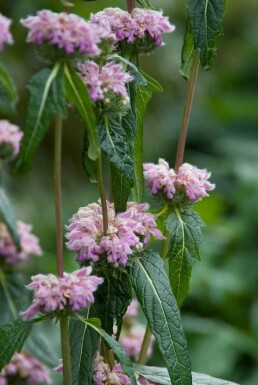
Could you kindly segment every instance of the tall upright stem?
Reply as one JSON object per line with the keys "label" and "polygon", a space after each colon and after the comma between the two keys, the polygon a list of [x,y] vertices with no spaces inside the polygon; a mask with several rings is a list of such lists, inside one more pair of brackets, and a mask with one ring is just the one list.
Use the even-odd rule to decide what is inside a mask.
{"label": "tall upright stem", "polygon": [[179,167],[182,165],[184,157],[185,147],[188,127],[193,100],[195,89],[198,74],[199,64],[199,55],[197,51],[195,53],[193,65],[190,77],[189,79],[187,91],[184,111],[181,126],[178,143],[176,158],[175,167],[175,171],[178,172]]}
{"label": "tall upright stem", "polygon": [[132,11],[136,6],[136,0],[127,0],[127,8],[129,13],[133,12]]}
{"label": "tall upright stem", "polygon": [[[63,251],[63,239],[62,216],[62,197],[61,190],[62,186],[61,181],[61,167],[62,133],[62,118],[56,115],[55,122],[55,138],[54,161],[54,168],[55,190],[55,202],[56,224],[56,234],[57,256],[57,271],[59,277],[63,277],[64,270]],[[71,364],[70,347],[69,340],[68,317],[63,315],[60,319],[60,325],[61,347],[63,363],[63,367],[64,385],[72,385]]]}
{"label": "tall upright stem", "polygon": [[101,203],[102,208],[103,224],[103,231],[105,235],[107,233],[108,225],[108,216],[107,207],[106,196],[105,192],[103,176],[102,167],[102,160],[101,155],[100,155],[97,161],[97,177],[99,190]]}
{"label": "tall upright stem", "polygon": [[55,144],[54,167],[55,191],[55,202],[56,224],[56,235],[57,257],[57,268],[58,276],[62,278],[64,270],[63,253],[63,239],[62,216],[62,205],[61,182],[61,158],[62,136],[62,118],[56,115],[55,122]]}

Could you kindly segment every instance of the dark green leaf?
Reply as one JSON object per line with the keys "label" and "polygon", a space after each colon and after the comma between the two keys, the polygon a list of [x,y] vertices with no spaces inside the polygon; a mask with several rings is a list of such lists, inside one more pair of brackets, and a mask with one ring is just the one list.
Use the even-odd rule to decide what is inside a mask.
{"label": "dark green leaf", "polygon": [[116,213],[126,211],[128,198],[129,198],[131,187],[130,183],[127,178],[124,177],[122,173],[115,165],[111,164],[112,189],[112,195],[114,203]]}
{"label": "dark green leaf", "polygon": [[30,334],[32,329],[32,323],[26,322],[19,318],[14,321],[8,323],[0,327],[0,372],[4,366],[9,363],[12,357],[15,352],[20,352],[26,340]]}
{"label": "dark green leaf", "polygon": [[187,346],[184,334],[179,310],[175,299],[171,290],[169,281],[163,265],[163,261],[156,252],[149,250],[141,253],[141,257],[136,257],[132,265],[131,270],[132,284],[147,320],[150,328],[155,337],[164,360],[168,369],[172,385],[191,385],[191,366],[188,354]]}
{"label": "dark green leaf", "polygon": [[144,189],[143,164],[143,120],[146,112],[147,106],[154,92],[162,92],[163,90],[159,83],[148,75],[142,72],[142,76],[143,75],[147,82],[145,85],[142,85],[137,88],[136,99],[137,128],[137,131],[134,143],[134,165],[135,183],[133,191],[133,200],[140,203],[142,200]]}
{"label": "dark green leaf", "polygon": [[122,125],[121,119],[110,117],[111,118],[104,117],[104,120],[101,121],[98,127],[98,130],[100,145],[102,149],[105,153],[110,162],[114,164],[121,172],[125,178],[127,178],[131,185],[133,185],[134,179],[133,161],[131,156],[131,152],[126,133]]}
{"label": "dark green leaf", "polygon": [[199,50],[201,66],[206,70],[210,69],[213,63],[213,58],[217,51],[219,37],[223,34],[222,24],[224,11],[225,11],[226,0],[187,0],[187,8],[188,8],[192,34],[193,34],[195,48]]}
{"label": "dark green leaf", "polygon": [[199,253],[199,249],[202,233],[201,228],[205,225],[197,212],[190,208],[188,209],[180,209],[176,208],[174,212],[170,214],[167,220],[166,225],[167,230],[171,233],[170,246],[168,253],[169,263],[169,276],[172,289],[177,300],[178,305],[181,306],[189,291],[189,286],[193,262],[200,259]]}
{"label": "dark green leaf", "polygon": [[16,109],[15,106],[17,102],[18,98],[17,91],[15,86],[11,78],[8,73],[8,72],[2,64],[0,64],[0,111],[1,115],[12,115],[16,113]]}
{"label": "dark green leaf", "polygon": [[92,183],[97,183],[97,166],[96,161],[93,160],[89,158],[88,154],[89,146],[88,133],[86,129],[85,128],[84,135],[83,144],[83,148],[82,159],[83,167],[91,182]]}
{"label": "dark green leaf", "polygon": [[31,94],[29,103],[24,135],[21,145],[21,147],[14,173],[26,172],[31,166],[32,157],[38,146],[42,140],[46,132],[49,127],[50,121],[53,115],[65,116],[65,99],[64,90],[63,69],[60,63],[58,63],[52,68],[46,68],[33,76],[28,85]]}
{"label": "dark green leaf", "polygon": [[65,65],[65,71],[64,69],[65,79],[66,97],[70,102],[74,103],[84,122],[88,131],[88,139],[89,143],[88,150],[88,157],[92,160],[96,160],[100,155],[100,150],[97,133],[94,111],[93,110],[93,105],[90,99],[87,89],[85,85],[79,76],[74,69],[67,65]]}
{"label": "dark green leaf", "polygon": [[[153,367],[138,365],[134,364],[134,369],[136,373],[141,375],[148,380],[162,385],[169,385],[171,384],[168,372],[166,368],[157,367]],[[205,374],[200,373],[196,373],[192,372],[193,381],[193,385],[238,385],[228,381],[215,378]]]}
{"label": "dark green leaf", "polygon": [[16,219],[13,212],[12,205],[11,205],[7,196],[4,189],[0,186],[0,218],[6,225],[8,229],[9,230],[13,240],[19,250],[20,248],[20,242],[18,232],[17,233]]}
{"label": "dark green leaf", "polygon": [[186,25],[186,29],[184,37],[184,43],[182,48],[181,57],[182,64],[180,69],[180,73],[184,79],[189,80],[193,64],[194,54],[195,50],[194,48],[194,44],[193,35],[191,31],[191,27],[189,17]]}
{"label": "dark green leaf", "polygon": [[89,325],[100,334],[110,348],[112,349],[118,360],[121,363],[124,373],[130,378],[132,385],[137,385],[136,379],[134,373],[132,362],[126,354],[122,346],[107,333],[102,329],[98,328],[95,324],[90,321],[92,320],[85,320],[83,321]]}
{"label": "dark green leaf", "polygon": [[71,350],[72,372],[73,385],[92,385],[93,369],[93,364],[95,356],[99,346],[99,334],[95,330],[79,320],[71,319],[69,324],[70,342]]}

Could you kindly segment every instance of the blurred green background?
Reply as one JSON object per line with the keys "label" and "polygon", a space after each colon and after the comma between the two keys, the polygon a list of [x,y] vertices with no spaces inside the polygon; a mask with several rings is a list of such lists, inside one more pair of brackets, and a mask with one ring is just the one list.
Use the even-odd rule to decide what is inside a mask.
{"label": "blurred green background", "polygon": [[[192,276],[191,293],[183,306],[182,313],[194,370],[238,382],[243,385],[258,385],[258,75],[258,25],[257,20],[258,0],[229,0],[224,23],[225,36],[221,39],[213,70],[208,72],[200,71],[189,131],[185,160],[201,168],[205,167],[212,171],[212,181],[216,183],[216,190],[197,207],[207,225],[201,248],[202,262],[195,264]],[[181,49],[186,18],[185,0],[158,0],[152,2],[157,9],[162,8],[176,26],[176,32],[166,37],[166,45],[150,56],[140,58],[142,67],[163,85],[165,93],[155,95],[149,107],[145,125],[145,161],[157,161],[159,157],[165,158],[173,166],[187,83],[179,75]],[[45,253],[44,257],[36,259],[25,274],[55,272],[55,226],[53,196],[53,129],[49,131],[36,156],[33,168],[29,174],[15,178],[4,176],[18,217],[33,224],[35,233],[39,236]],[[18,20],[43,8],[62,10],[59,1],[29,0],[1,0],[0,12],[13,19],[12,31],[15,39],[15,46],[7,47],[1,55],[0,60],[6,65],[18,86],[20,97],[16,122],[22,127],[25,119],[28,94],[25,86],[31,75],[44,66],[36,57],[32,46],[25,43],[26,32]],[[63,204],[65,225],[79,207],[95,200],[98,193],[96,185],[90,185],[82,169],[81,160],[83,127],[79,120],[71,113],[64,126],[63,161]],[[91,13],[110,5],[124,7],[125,1],[106,1],[86,2],[75,0],[74,12],[87,17]],[[76,269],[72,253],[66,252],[66,270]],[[157,352],[149,363],[156,365],[163,364]],[[147,192],[146,200],[152,201]],[[52,336],[56,334],[53,328]]]}

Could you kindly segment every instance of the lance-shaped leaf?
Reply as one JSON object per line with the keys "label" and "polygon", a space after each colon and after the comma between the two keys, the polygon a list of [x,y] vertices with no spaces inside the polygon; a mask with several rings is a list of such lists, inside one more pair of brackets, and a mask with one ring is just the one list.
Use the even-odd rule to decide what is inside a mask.
{"label": "lance-shaped leaf", "polygon": [[163,265],[163,261],[160,257],[157,252],[149,250],[140,254],[140,257],[136,257],[131,267],[132,284],[147,320],[151,331],[155,337],[162,355],[167,367],[172,385],[191,385],[191,366],[188,354],[187,344],[185,338],[179,309],[175,298],[172,292],[168,278]]}
{"label": "lance-shaped leaf", "polygon": [[122,172],[113,164],[111,164],[112,189],[112,195],[114,203],[116,213],[126,211],[127,206],[127,202],[130,194],[131,188],[130,182],[127,178],[123,176]]}
{"label": "lance-shaped leaf", "polygon": [[100,155],[100,149],[99,145],[94,112],[92,103],[89,96],[87,89],[85,85],[79,76],[74,69],[66,64],[64,69],[65,79],[65,84],[66,96],[68,100],[72,103],[74,103],[84,122],[86,126],[88,133],[88,155],[91,160],[96,160]]}
{"label": "lance-shaped leaf", "polygon": [[32,323],[26,322],[19,318],[14,321],[8,323],[0,327],[0,372],[4,366],[9,363],[12,357],[15,352],[20,352],[26,340],[30,334],[32,329]]}
{"label": "lance-shaped leaf", "polygon": [[141,85],[137,88],[136,99],[137,128],[137,131],[134,143],[134,165],[135,183],[133,191],[133,200],[140,203],[142,200],[144,189],[143,164],[143,121],[149,101],[150,101],[154,92],[161,93],[163,90],[159,83],[148,75],[142,72],[142,76],[143,75],[147,82],[145,85]]}
{"label": "lance-shaped leaf", "polygon": [[43,138],[49,126],[51,118],[55,115],[58,115],[64,117],[66,113],[63,74],[63,66],[57,62],[53,68],[46,68],[33,76],[28,85],[31,94],[28,109],[27,117],[23,139],[22,139],[20,151],[14,173],[21,173],[30,170],[32,157]]}
{"label": "lance-shaped leaf", "polygon": [[206,70],[210,69],[213,63],[213,58],[217,51],[219,37],[223,34],[222,22],[226,4],[226,0],[187,0],[187,7],[189,12],[189,16],[195,47],[200,53],[200,60],[202,67]]}
{"label": "lance-shaped leaf", "polygon": [[92,385],[93,370],[93,364],[96,353],[99,347],[99,343],[100,337],[98,333],[86,323],[79,321],[81,320],[71,319],[69,325],[70,342],[71,350],[72,374],[73,385]]}
{"label": "lance-shaped leaf", "polygon": [[[170,378],[168,372],[166,368],[137,365],[135,363],[134,367],[135,373],[140,375],[152,382],[163,385],[171,385]],[[193,385],[236,385],[238,384],[224,380],[212,377],[205,374],[192,372],[192,376],[193,380]]]}
{"label": "lance-shaped leaf", "polygon": [[0,186],[0,218],[6,225],[11,235],[14,242],[18,248],[19,250],[20,248],[20,243],[19,236],[17,231],[16,220],[12,207],[4,189]]}
{"label": "lance-shaped leaf", "polygon": [[180,72],[181,76],[187,80],[189,80],[193,64],[194,58],[195,49],[194,46],[194,41],[189,18],[188,18],[186,26],[186,30],[184,36],[184,43],[182,49],[181,56],[181,60],[182,64],[180,70]]}
{"label": "lance-shaped leaf", "polygon": [[204,225],[204,223],[201,219],[198,213],[191,208],[185,209],[181,208],[181,209],[176,208],[174,212],[170,214],[167,220],[166,225],[167,230],[170,232],[170,245],[168,253],[169,263],[169,275],[171,286],[179,306],[181,306],[189,291],[189,286],[193,262],[200,259],[199,253],[199,249],[202,233],[201,229]]}
{"label": "lance-shaped leaf", "polygon": [[130,359],[126,354],[122,346],[107,333],[97,325],[96,320],[92,320],[88,319],[90,320],[81,320],[90,326],[99,333],[102,338],[104,339],[108,346],[112,349],[114,353],[121,365],[125,374],[130,378],[132,385],[137,385],[137,384],[133,368],[133,365]]}
{"label": "lance-shaped leaf", "polygon": [[16,105],[18,98],[17,91],[15,86],[8,72],[2,64],[0,64],[0,109],[1,115],[11,115],[15,113],[16,111],[15,105]]}

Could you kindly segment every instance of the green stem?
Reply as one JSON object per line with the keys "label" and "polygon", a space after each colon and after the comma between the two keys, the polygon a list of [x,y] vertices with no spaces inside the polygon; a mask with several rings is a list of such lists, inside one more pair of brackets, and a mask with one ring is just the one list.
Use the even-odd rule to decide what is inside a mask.
{"label": "green stem", "polygon": [[108,225],[108,219],[107,204],[105,191],[104,184],[102,168],[102,160],[101,155],[100,155],[96,162],[97,162],[97,177],[99,190],[101,203],[102,208],[103,224],[103,231],[105,235],[107,233]]}
{"label": "green stem", "polygon": [[180,166],[182,165],[184,157],[185,148],[187,133],[189,122],[191,110],[193,102],[194,95],[197,78],[198,74],[199,64],[199,55],[197,50],[195,53],[193,65],[190,77],[189,79],[187,91],[184,111],[181,126],[178,143],[176,158],[175,167],[175,171],[178,172]]}
{"label": "green stem", "polygon": [[14,318],[17,318],[17,310],[11,294],[7,283],[4,271],[0,268],[0,284],[2,285],[3,289],[4,292],[8,302],[9,307]]}
{"label": "green stem", "polygon": [[162,241],[162,242],[160,255],[163,260],[165,260],[168,252],[170,240],[170,232],[167,230],[166,229],[164,236],[167,238]]}
{"label": "green stem", "polygon": [[104,339],[102,337],[101,339],[101,354],[105,359],[106,362],[109,366],[111,370],[114,368],[115,364],[114,356],[112,350],[109,348],[107,346]]}
{"label": "green stem", "polygon": [[70,347],[69,334],[68,316],[64,316],[60,318],[60,323],[61,343],[61,348],[63,364],[64,385],[72,385],[71,363]]}
{"label": "green stem", "polygon": [[62,118],[56,115],[55,122],[55,144],[54,167],[55,191],[55,202],[56,224],[56,234],[57,256],[57,268],[58,276],[62,278],[64,270],[63,253],[63,237],[62,214],[62,204],[61,181],[61,159],[62,137]]}
{"label": "green stem", "polygon": [[142,345],[138,360],[138,364],[140,365],[144,365],[146,362],[148,349],[151,341],[152,334],[150,329],[148,325],[146,328],[146,329]]}

